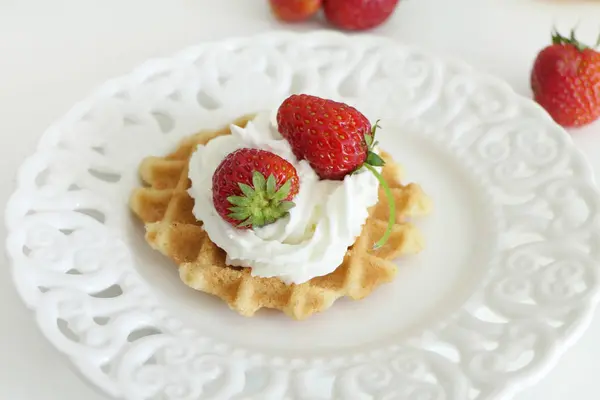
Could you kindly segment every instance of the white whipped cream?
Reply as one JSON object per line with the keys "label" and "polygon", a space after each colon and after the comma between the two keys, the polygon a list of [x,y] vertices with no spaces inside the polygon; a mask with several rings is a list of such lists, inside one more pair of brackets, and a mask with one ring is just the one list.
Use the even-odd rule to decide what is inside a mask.
{"label": "white whipped cream", "polygon": [[[343,181],[320,180],[306,160],[299,161],[294,155],[288,142],[282,138],[270,113],[261,113],[244,128],[231,126],[232,134],[213,139],[205,146],[200,145],[190,159],[189,176],[192,183],[189,193],[195,201],[193,212],[196,218],[203,222],[205,231],[213,242],[227,253],[227,264],[234,266],[251,267],[252,275],[262,277],[278,277],[287,283],[303,283],[313,278],[331,273],[342,263],[347,249],[360,234],[368,215],[368,208],[374,205],[378,198],[378,180],[368,171],[346,176]],[[242,230],[233,227],[219,216],[212,202],[212,178],[215,170],[227,155],[240,148],[258,148],[272,152],[287,160],[296,168],[300,183],[299,192],[293,200],[296,206],[290,210],[289,215],[263,228]]]}

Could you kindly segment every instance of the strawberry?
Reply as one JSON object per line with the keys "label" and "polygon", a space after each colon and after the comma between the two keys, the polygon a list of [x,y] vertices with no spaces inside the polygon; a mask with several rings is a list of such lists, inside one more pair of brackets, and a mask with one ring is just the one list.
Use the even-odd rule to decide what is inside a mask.
{"label": "strawberry", "polygon": [[289,96],[278,109],[277,118],[278,128],[283,137],[288,140],[297,159],[306,159],[321,179],[339,180],[363,166],[369,156],[376,166],[383,165],[381,160],[375,153],[371,152],[369,147],[373,142],[372,138],[373,132],[369,121],[364,115],[354,108],[345,104],[309,95],[302,94]]}
{"label": "strawberry", "polygon": [[215,171],[212,180],[213,203],[219,215],[230,224],[240,228],[259,227],[269,224],[286,215],[294,205],[292,200],[299,190],[299,181],[296,170],[293,165],[279,156],[270,152],[258,149],[242,148],[226,156]]}
{"label": "strawberry", "polygon": [[395,9],[399,0],[323,0],[323,7],[325,15],[328,21],[339,28],[354,31],[370,29],[380,25],[388,19]]}
{"label": "strawberry", "polygon": [[395,201],[387,184],[375,167],[384,166],[384,160],[373,151],[378,142],[374,141],[376,129],[380,127],[377,123],[372,127],[368,119],[356,109],[346,104],[305,94],[289,96],[280,106],[277,113],[278,130],[289,143],[295,156],[299,159],[305,159],[321,179],[342,180],[348,175],[365,168],[375,175],[384,189],[390,205],[390,218],[388,222],[388,229],[380,241],[376,243],[376,247],[382,246],[390,235],[395,219]]}
{"label": "strawberry", "polygon": [[270,2],[271,9],[276,18],[282,21],[289,22],[297,22],[306,20],[318,12],[321,7],[321,0],[269,0]]}
{"label": "strawberry", "polygon": [[541,51],[535,60],[531,75],[531,85],[535,99],[550,115],[557,123],[565,127],[578,127],[589,123],[600,117],[600,53],[580,43],[575,37],[573,30],[569,38],[561,36],[556,30],[552,36],[552,44]]}

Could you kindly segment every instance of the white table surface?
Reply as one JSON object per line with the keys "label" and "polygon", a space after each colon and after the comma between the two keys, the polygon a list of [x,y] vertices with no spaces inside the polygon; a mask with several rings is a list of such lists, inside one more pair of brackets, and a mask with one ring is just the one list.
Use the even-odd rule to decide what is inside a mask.
{"label": "white table surface", "polygon": [[[266,0],[0,0],[0,183],[0,203],[3,207],[13,189],[16,168],[33,150],[43,129],[68,110],[70,106],[108,78],[124,74],[148,58],[169,54],[186,46],[210,39],[216,39],[286,28],[297,30],[315,29],[319,23],[285,26],[274,21],[269,14]],[[528,81],[530,67],[538,49],[549,43],[552,24],[567,28],[579,22],[582,37],[593,44],[600,28],[600,1],[591,0],[402,0],[398,10],[389,23],[373,32],[402,41],[419,45],[441,54],[461,58],[478,68],[500,76],[522,94],[530,96]],[[31,314],[18,299],[9,277],[7,261],[3,255],[0,282],[0,399],[35,400],[39,399],[86,400],[107,399],[75,375],[68,362],[39,333]],[[515,400],[595,400],[599,398],[598,371],[600,367],[600,316],[598,314],[580,341],[567,352],[558,365],[543,381],[519,394]],[[596,172],[600,176],[600,123],[573,133],[575,140],[592,161]]]}

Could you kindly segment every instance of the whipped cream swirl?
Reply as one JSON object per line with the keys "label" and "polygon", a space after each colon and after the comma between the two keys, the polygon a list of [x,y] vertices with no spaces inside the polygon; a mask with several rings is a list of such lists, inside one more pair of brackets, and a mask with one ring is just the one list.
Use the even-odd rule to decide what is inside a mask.
{"label": "whipped cream swirl", "polygon": [[[320,180],[306,160],[299,160],[295,157],[289,144],[278,132],[274,119],[268,111],[260,114],[244,128],[231,126],[232,134],[215,138],[204,146],[200,145],[190,159],[189,176],[192,183],[189,193],[195,201],[193,212],[196,218],[203,222],[205,231],[213,242],[227,253],[227,264],[233,266],[251,267],[253,276],[266,277],[278,277],[287,283],[303,283],[313,278],[331,273],[342,263],[347,249],[360,234],[368,215],[368,209],[378,201],[378,180],[368,171],[346,176],[343,181]],[[287,216],[278,220],[274,223],[258,229],[237,229],[226,222],[217,213],[212,200],[212,177],[217,167],[227,155],[240,148],[258,148],[272,152],[287,160],[296,168],[300,183],[299,192],[293,200],[296,205]]]}

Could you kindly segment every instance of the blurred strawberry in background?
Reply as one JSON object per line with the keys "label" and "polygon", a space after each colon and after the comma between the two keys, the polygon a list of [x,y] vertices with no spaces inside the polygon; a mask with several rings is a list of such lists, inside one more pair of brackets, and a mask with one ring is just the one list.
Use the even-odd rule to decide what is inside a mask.
{"label": "blurred strawberry in background", "polygon": [[275,16],[280,20],[286,22],[300,22],[308,19],[318,12],[321,6],[321,0],[269,0],[270,2],[271,8]]}
{"label": "blurred strawberry in background", "polygon": [[[561,35],[555,30],[552,35],[552,44],[543,49],[536,58],[531,74],[531,85],[535,99],[552,117],[556,122],[564,127],[577,127],[589,124],[600,117],[600,52],[583,44],[576,39],[574,31],[567,37]],[[600,44],[600,38],[596,46]]]}
{"label": "blurred strawberry in background", "polygon": [[324,0],[323,5],[325,15],[328,21],[339,28],[346,30],[364,30],[373,28],[379,26],[389,18],[394,11],[397,5],[399,0]]}
{"label": "blurred strawberry in background", "polygon": [[386,21],[393,13],[399,1],[400,0],[269,0],[273,13],[279,20],[287,22],[295,22],[307,20],[316,14],[322,6],[325,17],[333,26],[343,30],[354,31],[366,30],[377,27]]}

